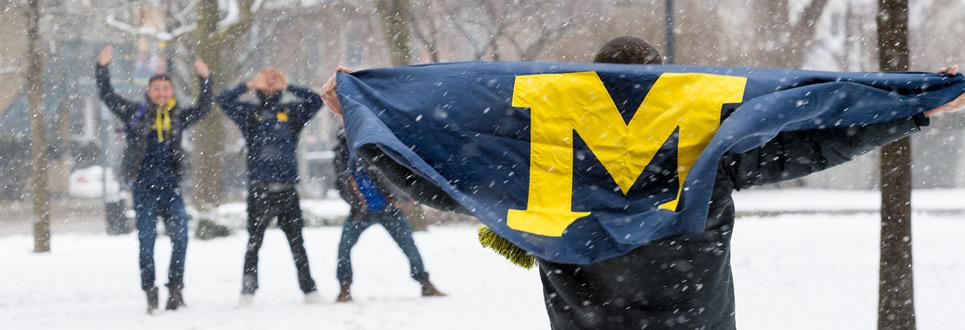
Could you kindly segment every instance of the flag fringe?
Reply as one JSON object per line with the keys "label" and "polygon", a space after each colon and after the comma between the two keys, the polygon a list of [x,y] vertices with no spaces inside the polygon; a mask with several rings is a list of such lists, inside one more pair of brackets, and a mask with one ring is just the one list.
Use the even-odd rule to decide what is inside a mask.
{"label": "flag fringe", "polygon": [[501,237],[487,227],[483,226],[479,228],[478,237],[480,242],[483,246],[493,250],[506,258],[511,262],[526,269],[530,269],[536,264],[536,258],[524,250],[507,240]]}

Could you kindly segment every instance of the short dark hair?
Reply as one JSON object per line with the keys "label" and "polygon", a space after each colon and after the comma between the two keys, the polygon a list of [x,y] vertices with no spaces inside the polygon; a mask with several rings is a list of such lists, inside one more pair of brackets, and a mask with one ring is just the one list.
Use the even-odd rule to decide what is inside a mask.
{"label": "short dark hair", "polygon": [[163,73],[159,73],[150,77],[149,80],[148,86],[150,86],[153,82],[158,81],[168,81],[168,82],[173,84],[173,82],[171,78],[167,75]]}
{"label": "short dark hair", "polygon": [[599,50],[594,59],[595,63],[634,64],[662,64],[663,62],[661,55],[654,47],[645,41],[635,37],[625,36],[610,40]]}

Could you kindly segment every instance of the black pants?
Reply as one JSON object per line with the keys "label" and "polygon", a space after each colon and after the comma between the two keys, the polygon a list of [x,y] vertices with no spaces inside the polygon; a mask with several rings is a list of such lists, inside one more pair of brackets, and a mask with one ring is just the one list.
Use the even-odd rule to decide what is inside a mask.
{"label": "black pants", "polygon": [[249,187],[248,203],[247,207],[248,215],[247,227],[249,236],[243,271],[243,294],[252,294],[258,289],[258,254],[261,247],[265,233],[273,218],[277,217],[279,226],[285,234],[291,249],[297,271],[299,286],[303,292],[308,293],[316,290],[316,285],[310,273],[309,264],[303,242],[302,229],[304,225],[297,192],[294,188],[294,184],[254,184]]}

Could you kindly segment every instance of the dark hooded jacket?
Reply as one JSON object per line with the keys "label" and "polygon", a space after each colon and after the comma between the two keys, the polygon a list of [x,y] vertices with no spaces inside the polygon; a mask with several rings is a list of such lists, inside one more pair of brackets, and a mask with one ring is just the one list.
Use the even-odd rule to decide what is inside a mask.
{"label": "dark hooded jacket", "polygon": [[[145,103],[132,102],[116,94],[110,82],[110,75],[108,66],[97,64],[95,70],[96,82],[100,98],[112,113],[120,119],[126,134],[126,144],[122,158],[123,173],[128,183],[138,185],[144,163],[145,156],[149,143],[149,135],[153,134],[151,126],[157,106],[152,104],[145,96]],[[175,177],[172,182],[179,182],[184,176],[184,172],[187,168],[187,156],[181,145],[183,131],[199,121],[211,111],[212,103],[212,88],[210,79],[198,76],[200,91],[194,105],[190,107],[182,107],[178,104],[171,110],[170,155]]]}
{"label": "dark hooded jacket", "polygon": [[350,219],[355,219],[366,212],[365,202],[365,198],[356,186],[354,176],[357,171],[362,170],[366,172],[373,181],[379,192],[387,201],[387,206],[386,211],[393,212],[398,211],[395,206],[398,198],[402,195],[377,167],[370,165],[360,158],[354,163],[357,168],[353,171],[351,167],[350,155],[343,132],[339,132],[337,139],[338,142],[333,150],[335,155],[333,161],[336,179],[336,188],[340,195],[350,206]]}
{"label": "dark hooded jacket", "polygon": [[295,102],[282,102],[282,93],[270,96],[259,93],[257,103],[242,102],[239,98],[249,90],[245,84],[239,84],[233,88],[225,91],[218,95],[217,100],[227,117],[237,124],[245,138],[247,150],[247,172],[249,184],[270,183],[295,183],[299,180],[296,153],[300,132],[323,105],[321,97],[316,93],[305,87],[290,85],[286,90],[302,100]]}
{"label": "dark hooded jacket", "polygon": [[[909,119],[860,127],[783,133],[759,148],[740,154],[726,154],[720,163],[704,232],[667,238],[644,245],[620,257],[588,265],[570,265],[538,260],[547,311],[553,329],[735,329],[735,300],[730,258],[731,237],[735,221],[735,209],[731,192],[753,186],[798,178],[846,162],[857,156],[916,132],[929,123],[922,114]],[[438,188],[394,162],[376,147],[366,146],[358,151],[369,162],[382,169],[386,176],[418,201],[436,208],[466,212],[459,205]]]}

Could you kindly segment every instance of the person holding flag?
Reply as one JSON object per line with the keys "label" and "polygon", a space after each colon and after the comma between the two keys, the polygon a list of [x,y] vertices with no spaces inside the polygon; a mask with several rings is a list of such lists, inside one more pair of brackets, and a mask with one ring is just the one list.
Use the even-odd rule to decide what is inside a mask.
{"label": "person holding flag", "polygon": [[169,268],[167,286],[169,295],[165,310],[176,310],[185,305],[182,293],[188,235],[188,218],[179,184],[187,167],[186,162],[187,157],[181,145],[184,130],[196,123],[210,112],[212,105],[212,91],[209,68],[200,58],[194,64],[199,83],[199,93],[193,106],[184,106],[176,100],[171,78],[164,74],[156,74],[149,79],[145,102],[129,101],[115,93],[110,81],[109,65],[114,49],[109,45],[100,51],[95,72],[96,82],[100,98],[111,112],[121,120],[126,134],[126,144],[123,156],[123,172],[127,183],[131,186],[138,233],[141,286],[147,295],[148,314],[158,309],[158,289],[155,285],[154,245],[157,233],[156,226],[158,217],[162,217],[172,244],[172,255]]}
{"label": "person holding flag", "polygon": [[350,213],[344,222],[338,249],[336,276],[340,285],[340,292],[335,301],[343,304],[352,300],[351,289],[353,278],[351,252],[363,232],[374,224],[382,225],[401,249],[410,263],[410,276],[420,284],[422,297],[441,297],[447,295],[437,289],[429,279],[429,274],[425,269],[422,258],[413,238],[410,223],[400,205],[400,199],[409,198],[390,185],[378,169],[368,166],[360,159],[350,163],[350,155],[344,135],[340,131],[333,161],[336,175],[336,187],[341,196],[351,206]]}
{"label": "person holding flag", "polygon": [[[503,63],[448,64],[367,71],[351,75],[333,75],[323,88],[323,99],[334,113],[343,115],[350,145],[365,161],[382,170],[390,181],[424,204],[441,209],[475,214],[487,227],[480,231],[480,242],[524,266],[539,265],[547,311],[553,329],[736,329],[734,292],[730,262],[730,243],[735,217],[733,191],[805,176],[831,167],[921,130],[933,116],[965,108],[964,81],[955,66],[940,69],[939,74],[903,73],[878,74],[810,72],[774,69],[661,66],[661,55],[641,38],[621,37],[604,44],[593,61],[611,65]],[[517,176],[529,177],[529,189],[518,181]],[[405,91],[430,89],[415,96]],[[404,91],[391,84],[408,83]],[[456,103],[459,111],[444,111]],[[336,72],[351,72],[341,66]]]}

